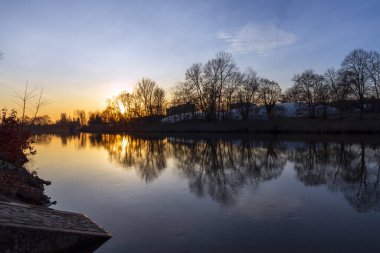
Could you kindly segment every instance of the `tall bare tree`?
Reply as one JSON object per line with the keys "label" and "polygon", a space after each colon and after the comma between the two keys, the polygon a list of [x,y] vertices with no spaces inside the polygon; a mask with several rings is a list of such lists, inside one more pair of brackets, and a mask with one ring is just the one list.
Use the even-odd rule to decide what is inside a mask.
{"label": "tall bare tree", "polygon": [[256,73],[252,68],[248,68],[244,73],[243,80],[241,84],[240,85],[238,93],[238,101],[240,104],[240,112],[243,119],[248,119],[249,117],[249,113],[251,105],[257,102],[258,98],[259,83],[259,79]]}
{"label": "tall bare tree", "polygon": [[148,78],[143,78],[142,80],[138,82],[136,90],[136,96],[138,100],[140,100],[144,109],[143,115],[145,116],[149,116],[153,115],[153,103],[154,91],[156,87],[156,82]]}
{"label": "tall bare tree", "polygon": [[133,94],[130,93],[125,91],[123,91],[115,98],[117,99],[118,109],[123,115],[124,119],[128,120],[129,119],[133,117],[134,117],[134,113],[133,104],[134,97]]}
{"label": "tall bare tree", "polygon": [[220,112],[223,111],[222,106],[222,100],[223,92],[228,84],[231,83],[231,79],[234,79],[237,68],[232,58],[232,55],[228,53],[222,51],[222,52],[217,53],[216,57],[207,62],[204,67],[204,78],[211,89],[210,100],[210,111],[212,118],[215,114],[216,117],[216,112]]}
{"label": "tall bare tree", "polygon": [[330,97],[331,93],[330,90],[330,86],[325,82],[324,78],[325,77],[321,75],[317,75],[320,77],[321,81],[316,83],[317,102],[319,104],[323,106],[323,118],[327,118],[327,106],[330,101]]}
{"label": "tall bare tree", "polygon": [[195,103],[197,108],[205,114],[206,118],[209,118],[208,111],[208,90],[204,83],[202,75],[203,75],[202,70],[202,63],[197,63],[192,65],[189,69],[186,70],[185,75],[185,81],[178,86],[177,93],[181,93],[183,95],[187,95],[192,98]]}
{"label": "tall bare tree", "polygon": [[82,126],[86,125],[87,121],[86,112],[83,110],[78,109],[74,111],[74,116],[78,119],[81,126]]}
{"label": "tall bare tree", "polygon": [[170,104],[171,106],[175,106],[183,104],[190,103],[196,104],[197,102],[195,98],[195,93],[193,89],[185,82],[179,82],[171,91],[171,99]]}
{"label": "tall bare tree", "polygon": [[293,86],[285,90],[284,94],[282,96],[282,102],[286,102],[290,103],[301,102],[299,101],[300,95],[299,97],[298,91],[295,86]]}
{"label": "tall bare tree", "polygon": [[302,74],[298,74],[293,77],[294,84],[294,88],[300,102],[304,102],[308,105],[309,113],[309,117],[315,118],[315,112],[316,106],[319,101],[319,97],[320,87],[323,81],[323,76],[317,74],[312,70],[305,70]]}
{"label": "tall bare tree", "polygon": [[346,76],[350,78],[350,84],[351,91],[358,100],[360,105],[360,116],[362,119],[364,112],[364,102],[367,95],[370,90],[369,75],[368,76],[367,66],[370,56],[370,54],[362,49],[354,49],[350,54],[346,56],[341,65],[343,71],[345,72]]}
{"label": "tall bare tree", "polygon": [[350,85],[345,82],[345,78],[344,73],[343,71],[337,71],[333,68],[329,68],[324,75],[324,82],[329,88],[331,101],[339,110],[341,120],[343,117],[343,111],[345,103],[349,95],[350,91]]}
{"label": "tall bare tree", "polygon": [[258,93],[260,101],[264,104],[268,114],[268,117],[271,117],[273,109],[278,101],[280,100],[282,91],[281,88],[278,83],[264,78],[259,79],[259,89]]}
{"label": "tall bare tree", "polygon": [[374,51],[370,51],[368,61],[366,65],[369,78],[372,84],[373,91],[377,99],[380,99],[380,55],[378,52]]}
{"label": "tall bare tree", "polygon": [[[43,99],[43,88],[38,89],[37,87],[33,88],[34,89],[29,89],[27,81],[24,92],[21,94],[16,92],[14,96],[16,99],[15,103],[20,106],[21,110],[21,131],[20,129],[21,134],[24,134],[25,127],[27,123],[27,118],[30,118],[29,127],[29,131],[30,131],[39,112],[42,107],[50,103],[48,100]],[[28,112],[30,112],[32,116],[27,116]]]}
{"label": "tall bare tree", "polygon": [[153,96],[153,105],[152,103],[153,109],[153,115],[162,115],[164,114],[165,106],[165,91],[161,88],[157,87],[154,89]]}
{"label": "tall bare tree", "polygon": [[225,52],[219,52],[214,59],[209,60],[205,65],[199,64],[201,63],[194,64],[186,71],[185,78],[185,82],[188,87],[190,87],[195,98],[197,105],[204,114],[207,119],[212,120],[216,119],[217,112],[222,111],[223,91],[233,76],[237,69],[231,55]]}
{"label": "tall bare tree", "polygon": [[238,93],[240,86],[244,80],[244,74],[243,74],[239,71],[235,71],[231,76],[228,81],[224,89],[222,94],[223,102],[223,112],[224,110],[228,111],[231,110],[231,104],[238,102]]}

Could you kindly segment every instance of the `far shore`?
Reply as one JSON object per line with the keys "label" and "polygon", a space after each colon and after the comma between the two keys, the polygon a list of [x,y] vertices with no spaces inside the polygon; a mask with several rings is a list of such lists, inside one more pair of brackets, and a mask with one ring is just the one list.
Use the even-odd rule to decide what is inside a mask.
{"label": "far shore", "polygon": [[200,133],[318,133],[316,134],[324,133],[365,134],[380,133],[380,114],[368,115],[362,119],[355,118],[337,119],[324,119],[320,118],[316,119],[304,118],[279,118],[267,120],[231,121],[191,121],[168,124],[170,123],[155,122],[150,124],[136,123],[127,124],[123,127],[111,126],[87,126],[83,127],[78,131],[92,133],[119,133],[142,132],[177,132]]}

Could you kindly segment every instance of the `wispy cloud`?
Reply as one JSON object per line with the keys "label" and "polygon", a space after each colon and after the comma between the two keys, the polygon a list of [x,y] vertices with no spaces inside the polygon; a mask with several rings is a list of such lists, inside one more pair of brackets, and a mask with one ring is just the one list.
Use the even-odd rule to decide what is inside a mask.
{"label": "wispy cloud", "polygon": [[262,54],[270,51],[277,48],[295,43],[297,40],[297,36],[293,33],[282,30],[277,27],[273,25],[261,25],[249,24],[244,26],[239,30],[234,32],[230,32],[222,31],[217,33],[217,38],[223,40],[229,44],[231,51],[244,54],[245,53],[255,52],[257,54]]}

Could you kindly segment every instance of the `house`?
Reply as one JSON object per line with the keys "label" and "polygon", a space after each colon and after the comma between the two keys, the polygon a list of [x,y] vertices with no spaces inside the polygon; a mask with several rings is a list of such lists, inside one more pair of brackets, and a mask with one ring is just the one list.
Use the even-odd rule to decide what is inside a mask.
{"label": "house", "polygon": [[190,113],[194,113],[195,111],[195,105],[191,103],[185,103],[187,104],[183,104],[171,107],[166,109],[166,115],[169,116],[175,115],[177,114]]}

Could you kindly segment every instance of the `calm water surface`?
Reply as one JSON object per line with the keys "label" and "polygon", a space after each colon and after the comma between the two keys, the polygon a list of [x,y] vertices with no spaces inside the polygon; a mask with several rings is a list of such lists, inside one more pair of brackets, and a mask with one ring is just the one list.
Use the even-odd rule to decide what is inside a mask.
{"label": "calm water surface", "polygon": [[289,141],[272,138],[263,140],[257,137],[241,136],[226,138],[194,138],[172,137],[141,138],[125,135],[96,135],[83,134],[74,136],[61,136],[45,135],[36,137],[36,148],[38,152],[29,165],[37,169],[39,176],[53,182],[46,190],[46,194],[57,201],[56,209],[85,213],[113,234],[112,238],[96,252],[380,252],[380,188],[379,183],[380,145],[366,142],[326,141]]}

